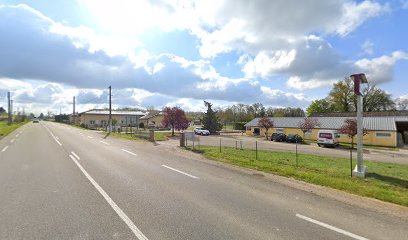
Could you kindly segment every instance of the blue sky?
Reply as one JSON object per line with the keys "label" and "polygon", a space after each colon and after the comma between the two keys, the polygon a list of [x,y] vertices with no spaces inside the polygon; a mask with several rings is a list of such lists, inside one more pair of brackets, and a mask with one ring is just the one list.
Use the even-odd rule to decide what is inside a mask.
{"label": "blue sky", "polygon": [[186,110],[199,111],[204,109],[203,100],[208,100],[221,107],[238,103],[262,103],[266,106],[307,108],[311,101],[326,96],[333,83],[357,72],[365,72],[370,82],[384,89],[395,98],[408,99],[408,27],[408,1],[352,1],[334,0],[330,1],[258,0],[177,1],[173,0],[137,1],[130,0],[12,1],[0,1],[0,53],[0,101],[5,105],[6,91],[12,91],[16,109],[37,112],[71,112],[72,95],[78,97],[78,111],[107,106],[107,87],[112,84],[115,107],[147,107],[180,106]]}

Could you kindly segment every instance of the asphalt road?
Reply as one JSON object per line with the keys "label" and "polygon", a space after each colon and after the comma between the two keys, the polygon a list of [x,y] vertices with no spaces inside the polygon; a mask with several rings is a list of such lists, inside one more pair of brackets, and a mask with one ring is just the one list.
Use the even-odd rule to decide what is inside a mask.
{"label": "asphalt road", "polygon": [[100,134],[54,123],[41,122],[27,124],[0,141],[0,239],[405,239],[408,234],[406,219],[395,217],[372,210],[363,209],[275,182],[258,175],[247,174],[233,169],[191,159],[189,154],[180,154],[172,146],[164,144],[156,145],[111,138],[104,139]]}
{"label": "asphalt road", "polygon": [[[265,140],[264,138],[259,138],[237,135],[229,135],[225,136],[221,136],[223,146],[235,147],[237,142],[240,148],[240,141],[242,141],[243,147],[255,149],[255,142],[258,141],[258,149],[263,150],[287,152],[295,152],[295,143],[277,142],[273,142],[269,140]],[[408,150],[391,151],[372,149],[364,149],[364,160],[369,161],[375,161],[395,163],[404,164],[408,164]],[[318,147],[317,144],[298,144],[298,153],[327,156],[342,158],[349,158],[350,154],[349,149],[343,147],[329,148]],[[220,142],[220,136],[198,136],[200,140],[200,145],[219,146]],[[356,149],[353,152],[353,158],[356,159],[357,155]]]}

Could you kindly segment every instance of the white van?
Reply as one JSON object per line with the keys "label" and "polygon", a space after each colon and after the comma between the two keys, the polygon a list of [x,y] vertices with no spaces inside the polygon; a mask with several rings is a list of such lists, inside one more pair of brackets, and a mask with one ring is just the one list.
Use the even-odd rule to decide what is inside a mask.
{"label": "white van", "polygon": [[336,130],[320,130],[318,133],[317,143],[319,147],[322,146],[329,146],[334,147],[339,145],[339,138],[340,136]]}

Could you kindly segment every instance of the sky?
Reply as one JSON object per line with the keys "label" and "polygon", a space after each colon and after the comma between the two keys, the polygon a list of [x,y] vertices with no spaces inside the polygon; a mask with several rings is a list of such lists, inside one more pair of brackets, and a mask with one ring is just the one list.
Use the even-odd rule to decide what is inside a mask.
{"label": "sky", "polygon": [[160,109],[165,106],[178,106],[187,111],[204,111],[203,100],[210,101],[217,107],[224,107],[238,103],[250,104],[257,102],[273,107],[296,107],[307,108],[312,100],[326,97],[333,83],[355,73],[365,73],[370,83],[375,84],[396,98],[408,98],[408,0],[379,1],[371,0],[360,1],[342,0],[251,0],[199,0],[195,1],[175,0],[68,0],[50,1],[40,0],[24,1],[0,0],[0,105],[7,107],[7,92],[11,92],[14,103],[14,110],[33,112],[72,113],[73,96],[76,96],[76,108],[79,112],[108,106],[108,87],[112,85],[113,107],[151,108]]}

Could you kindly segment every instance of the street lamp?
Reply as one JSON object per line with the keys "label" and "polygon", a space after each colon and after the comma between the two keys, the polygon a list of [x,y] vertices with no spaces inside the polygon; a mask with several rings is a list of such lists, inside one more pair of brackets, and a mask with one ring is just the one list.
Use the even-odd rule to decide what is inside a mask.
{"label": "street lamp", "polygon": [[356,176],[361,177],[365,177],[366,170],[366,166],[363,166],[363,153],[362,149],[363,145],[363,103],[362,94],[360,90],[360,85],[366,83],[368,83],[367,79],[364,73],[360,73],[358,74],[354,74],[350,76],[351,78],[354,82],[354,92],[357,97],[357,164],[354,170],[353,171],[353,175]]}

